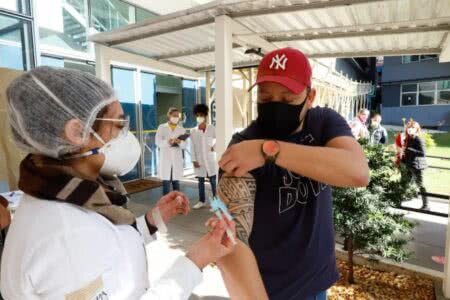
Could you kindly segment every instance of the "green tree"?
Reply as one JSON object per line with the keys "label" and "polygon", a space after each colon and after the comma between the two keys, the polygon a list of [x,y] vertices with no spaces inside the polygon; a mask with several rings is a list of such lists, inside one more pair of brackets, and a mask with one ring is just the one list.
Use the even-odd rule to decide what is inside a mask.
{"label": "green tree", "polygon": [[400,262],[410,257],[412,253],[403,248],[411,238],[411,234],[414,224],[408,220],[400,213],[396,212],[393,208],[400,206],[402,202],[410,200],[417,195],[417,186],[411,183],[407,177],[400,175],[406,171],[404,166],[397,167],[394,162],[395,153],[382,145],[369,145],[365,139],[361,143],[367,158],[370,171],[370,184],[364,188],[333,188],[334,206],[334,216],[335,230],[345,241],[344,249],[348,252],[348,269],[347,279],[348,283],[354,283],[353,268],[353,256],[359,254],[377,255]]}

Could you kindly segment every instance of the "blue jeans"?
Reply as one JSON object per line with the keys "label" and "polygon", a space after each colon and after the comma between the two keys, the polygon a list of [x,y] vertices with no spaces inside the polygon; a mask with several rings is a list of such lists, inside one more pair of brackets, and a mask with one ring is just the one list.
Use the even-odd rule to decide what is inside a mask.
{"label": "blue jeans", "polygon": [[327,291],[324,291],[320,293],[315,296],[307,298],[307,300],[327,300]]}
{"label": "blue jeans", "polygon": [[[200,201],[204,203],[205,203],[206,198],[205,195],[205,177],[198,177],[199,198]],[[215,174],[214,176],[208,177],[211,185],[212,191],[212,193],[215,198],[216,194],[216,182],[217,178]]]}
{"label": "blue jeans", "polygon": [[171,175],[170,180],[163,180],[163,195],[165,195],[169,193],[170,191],[170,183],[172,183],[173,190],[175,191],[179,191],[180,189],[179,181],[177,180],[172,180],[173,176],[172,177],[173,171],[172,169],[171,171]]}

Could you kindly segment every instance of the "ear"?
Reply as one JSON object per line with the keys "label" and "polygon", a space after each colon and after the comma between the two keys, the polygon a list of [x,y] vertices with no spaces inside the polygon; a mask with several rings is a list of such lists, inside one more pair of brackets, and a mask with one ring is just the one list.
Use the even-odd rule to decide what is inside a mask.
{"label": "ear", "polygon": [[316,95],[316,89],[312,88],[311,89],[309,93],[308,97],[306,101],[307,101],[307,104],[308,108],[314,107],[313,106],[315,101]]}
{"label": "ear", "polygon": [[72,119],[65,123],[64,130],[65,137],[71,144],[76,145],[82,145],[83,132],[84,126],[80,120],[76,119]]}

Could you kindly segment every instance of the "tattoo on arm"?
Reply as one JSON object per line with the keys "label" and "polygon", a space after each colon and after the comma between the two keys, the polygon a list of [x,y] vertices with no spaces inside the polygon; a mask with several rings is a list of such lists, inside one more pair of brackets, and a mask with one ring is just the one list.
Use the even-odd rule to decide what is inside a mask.
{"label": "tattoo on arm", "polygon": [[234,177],[225,175],[220,179],[218,191],[220,197],[227,206],[231,215],[235,218],[236,226],[236,232],[237,236],[240,240],[248,245],[249,241],[248,240],[252,229],[254,216],[254,206],[256,190],[256,183],[254,178],[249,174],[243,177]]}

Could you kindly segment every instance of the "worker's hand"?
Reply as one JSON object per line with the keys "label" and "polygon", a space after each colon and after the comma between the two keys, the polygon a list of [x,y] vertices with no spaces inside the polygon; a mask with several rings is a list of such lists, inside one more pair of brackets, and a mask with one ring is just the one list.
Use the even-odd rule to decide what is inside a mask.
{"label": "worker's hand", "polygon": [[179,139],[175,139],[174,143],[179,144],[183,141]]}
{"label": "worker's hand", "polygon": [[174,191],[162,197],[158,202],[154,208],[147,213],[146,217],[149,223],[156,226],[155,220],[153,218],[152,211],[157,208],[159,209],[162,218],[165,223],[167,223],[174,217],[179,214],[186,215],[188,214],[190,209],[189,206],[189,200],[186,195],[180,192]]}
{"label": "worker's hand", "polygon": [[227,173],[233,174],[234,176],[241,177],[248,173],[250,171],[259,167],[263,166],[265,162],[264,158],[261,152],[261,147],[264,141],[262,140],[249,140],[230,146],[225,152],[219,162],[221,169]]}
{"label": "worker's hand", "polygon": [[200,168],[200,164],[196,161],[194,161],[193,164],[194,168]]}
{"label": "worker's hand", "polygon": [[226,228],[228,227],[235,237],[235,223],[225,218],[221,221],[215,218],[207,222],[210,228],[209,232],[199,240],[194,243],[190,248],[186,256],[196,264],[201,269],[223,257],[231,253],[234,249],[234,244],[228,237],[226,233]]}
{"label": "worker's hand", "polygon": [[172,145],[174,144],[174,139],[169,139],[168,142],[171,146]]}

